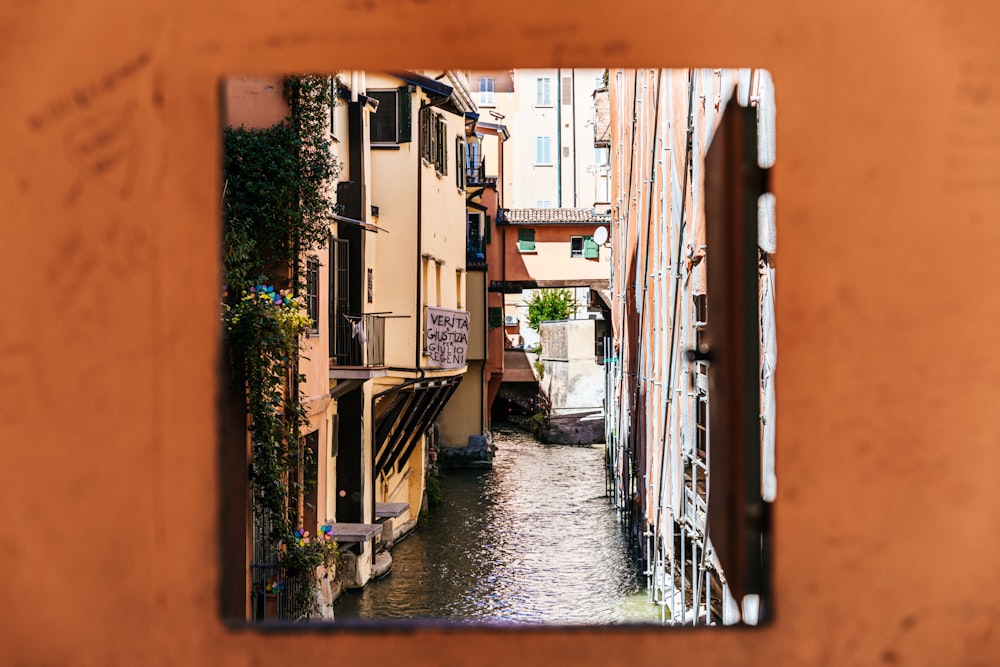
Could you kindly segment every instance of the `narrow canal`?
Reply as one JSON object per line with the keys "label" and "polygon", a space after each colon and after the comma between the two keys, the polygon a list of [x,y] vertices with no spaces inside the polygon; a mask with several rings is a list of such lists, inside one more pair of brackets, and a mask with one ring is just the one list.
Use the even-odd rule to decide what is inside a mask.
{"label": "narrow canal", "polygon": [[604,446],[584,447],[545,445],[518,431],[506,428],[493,430],[497,451],[492,470],[448,470],[443,477],[444,501],[420,522],[419,528],[392,549],[393,567],[389,576],[369,584],[363,591],[346,592],[335,605],[337,619],[445,619],[458,622],[598,624],[659,621],[659,608],[649,604],[638,573],[629,556],[627,540],[605,495]]}

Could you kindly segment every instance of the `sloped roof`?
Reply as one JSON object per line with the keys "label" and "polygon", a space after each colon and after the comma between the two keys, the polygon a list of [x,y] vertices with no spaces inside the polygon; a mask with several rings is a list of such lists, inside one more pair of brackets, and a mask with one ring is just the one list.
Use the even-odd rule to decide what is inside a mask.
{"label": "sloped roof", "polygon": [[504,220],[509,224],[610,224],[610,215],[598,215],[593,208],[514,208],[505,210]]}

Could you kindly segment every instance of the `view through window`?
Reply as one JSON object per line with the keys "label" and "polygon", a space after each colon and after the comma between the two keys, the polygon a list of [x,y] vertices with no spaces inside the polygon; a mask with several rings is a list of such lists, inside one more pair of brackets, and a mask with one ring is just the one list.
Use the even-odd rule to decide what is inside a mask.
{"label": "view through window", "polygon": [[481,71],[344,71],[331,75],[233,76],[223,81],[223,256],[222,615],[233,620],[356,624],[407,618],[492,623],[723,625],[760,622],[770,617],[768,513],[775,496],[774,197],[767,192],[767,171],[774,162],[774,89],[768,72],[756,69],[596,69]]}

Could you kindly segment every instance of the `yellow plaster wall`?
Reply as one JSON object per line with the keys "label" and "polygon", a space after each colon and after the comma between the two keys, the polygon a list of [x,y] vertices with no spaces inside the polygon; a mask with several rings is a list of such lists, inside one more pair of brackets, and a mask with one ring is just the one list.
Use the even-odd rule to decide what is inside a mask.
{"label": "yellow plaster wall", "polygon": [[[386,230],[367,242],[375,244],[374,262],[374,301],[370,306],[371,312],[388,312],[401,317],[385,320],[385,361],[387,366],[414,367],[416,330],[414,319],[421,315],[416,306],[417,255],[415,250],[417,241],[416,213],[417,209],[416,172],[419,160],[418,99],[413,99],[412,115],[414,131],[411,142],[400,144],[399,150],[371,150],[371,203],[379,208],[378,226]],[[379,73],[366,72],[367,89],[395,89],[404,83],[400,79]]]}
{"label": "yellow plaster wall", "polygon": [[[567,665],[654,664],[682,656],[703,665],[994,664],[1000,653],[998,439],[1000,285],[1000,211],[999,8],[992,0],[809,3],[775,0],[746,3],[623,2],[508,2],[502,38],[484,43],[482,30],[465,30],[465,16],[493,9],[486,2],[315,3],[71,0],[6,4],[0,11],[0,146],[0,228],[8,294],[25,295],[0,318],[0,437],[4,458],[0,488],[0,548],[7,587],[0,610],[0,661],[7,664],[206,665],[328,660],[334,655],[404,654],[411,665]],[[747,631],[575,630],[513,633],[482,628],[268,633],[226,627],[218,615],[217,383],[219,327],[219,77],[231,73],[457,65],[481,70],[572,63],[582,65],[750,65],[770,68],[777,86],[778,303],[778,501],[774,511],[776,618],[770,627]]]}
{"label": "yellow plaster wall", "polygon": [[444,447],[467,447],[469,436],[483,434],[486,427],[483,416],[485,387],[483,377],[484,362],[480,360],[469,360],[466,371],[459,385],[439,416],[439,436]]}

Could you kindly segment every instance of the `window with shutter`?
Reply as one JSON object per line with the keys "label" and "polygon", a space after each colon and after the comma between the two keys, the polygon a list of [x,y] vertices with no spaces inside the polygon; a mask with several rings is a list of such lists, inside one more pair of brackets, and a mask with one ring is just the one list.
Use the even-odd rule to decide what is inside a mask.
{"label": "window with shutter", "polygon": [[368,96],[378,101],[377,111],[371,116],[370,131],[370,141],[375,144],[398,143],[398,114],[397,91],[368,91]]}
{"label": "window with shutter", "polygon": [[539,77],[536,81],[536,106],[551,106],[551,79],[548,77]]}
{"label": "window with shutter", "polygon": [[494,104],[494,79],[491,77],[481,77],[479,83],[480,104],[483,105],[489,106]]}
{"label": "window with shutter", "polygon": [[465,143],[461,137],[456,137],[456,149],[455,153],[456,165],[456,171],[455,175],[457,187],[464,191],[466,184],[466,169],[465,162],[466,154]]}
{"label": "window with shutter", "polygon": [[599,259],[599,246],[594,240],[592,236],[583,237],[583,257],[589,259]]}
{"label": "window with shutter", "polygon": [[536,137],[536,164],[540,164],[547,165],[552,163],[551,154],[551,137],[545,136]]}
{"label": "window with shutter", "polygon": [[403,143],[410,142],[412,137],[412,98],[413,86],[403,86],[398,89],[397,97],[398,109],[397,116],[398,122],[397,143]]}
{"label": "window with shutter", "polygon": [[582,236],[570,236],[570,257],[582,257],[584,252],[584,240]]}
{"label": "window with shutter", "polygon": [[311,321],[309,327],[310,332],[314,333],[318,333],[319,329],[319,271],[320,265],[318,260],[314,258],[308,258],[306,264],[306,303],[308,315]]}
{"label": "window with shutter", "polygon": [[518,250],[521,252],[535,252],[535,229],[520,229],[518,232]]}
{"label": "window with shutter", "polygon": [[376,144],[393,144],[410,142],[412,138],[412,86],[403,86],[395,90],[368,91],[367,95],[378,101],[378,108],[371,118],[371,143]]}
{"label": "window with shutter", "polygon": [[420,155],[424,160],[431,161],[431,132],[432,114],[429,108],[425,108],[420,111],[419,121],[420,131]]}

